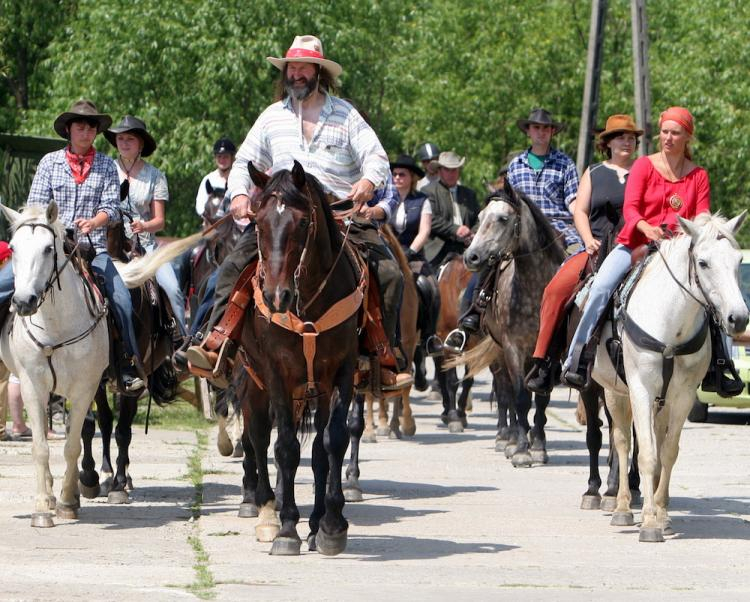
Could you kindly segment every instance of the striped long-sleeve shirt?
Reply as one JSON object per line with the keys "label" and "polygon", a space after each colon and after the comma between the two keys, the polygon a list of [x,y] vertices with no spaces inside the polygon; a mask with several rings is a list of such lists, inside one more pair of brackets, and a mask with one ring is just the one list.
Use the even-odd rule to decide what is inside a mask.
{"label": "striped long-sleeve shirt", "polygon": [[289,97],[270,106],[260,115],[248,133],[238,152],[229,177],[228,184],[231,197],[248,193],[252,186],[248,170],[249,160],[259,171],[291,169],[295,159],[310,173],[316,177],[327,191],[342,199],[349,195],[353,183],[363,178],[370,180],[377,188],[385,184],[389,171],[388,158],[376,134],[351,104],[339,98],[326,94],[325,103],[321,110],[318,122],[311,140],[307,141],[303,134],[301,117],[296,113]]}
{"label": "striped long-sleeve shirt", "polygon": [[[58,207],[60,221],[68,228],[73,228],[76,219],[92,219],[100,212],[106,212],[110,224],[120,221],[119,206],[119,180],[116,166],[112,159],[97,151],[90,171],[85,181],[81,184],[76,184],[71,170],[65,156],[65,149],[46,154],[38,165],[30,190],[27,202],[29,206],[38,205],[45,206],[54,199]],[[107,251],[107,226],[93,229],[89,235],[97,252]]]}

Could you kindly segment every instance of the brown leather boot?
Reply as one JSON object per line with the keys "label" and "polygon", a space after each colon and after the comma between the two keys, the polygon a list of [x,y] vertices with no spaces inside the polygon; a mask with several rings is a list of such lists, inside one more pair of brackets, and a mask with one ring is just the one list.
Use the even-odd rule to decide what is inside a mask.
{"label": "brown leather boot", "polygon": [[380,374],[381,386],[382,390],[389,391],[402,389],[413,384],[413,378],[410,373],[404,372],[397,373],[391,368],[385,367],[381,367]]}
{"label": "brown leather boot", "polygon": [[221,351],[226,350],[228,345],[223,345],[219,352],[209,350],[202,346],[194,345],[187,348],[186,355],[188,362],[188,367],[191,373],[208,379],[211,384],[219,388],[226,388],[229,383],[228,379],[225,373],[225,367],[222,367],[221,356]]}

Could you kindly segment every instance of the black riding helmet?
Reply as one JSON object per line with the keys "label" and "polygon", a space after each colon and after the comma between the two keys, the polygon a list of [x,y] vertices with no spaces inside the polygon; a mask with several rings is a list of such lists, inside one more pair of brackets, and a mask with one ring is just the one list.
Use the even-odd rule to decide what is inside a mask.
{"label": "black riding helmet", "polygon": [[213,153],[214,155],[226,153],[232,155],[236,154],[237,149],[235,145],[232,140],[226,137],[223,137],[216,141],[213,147]]}

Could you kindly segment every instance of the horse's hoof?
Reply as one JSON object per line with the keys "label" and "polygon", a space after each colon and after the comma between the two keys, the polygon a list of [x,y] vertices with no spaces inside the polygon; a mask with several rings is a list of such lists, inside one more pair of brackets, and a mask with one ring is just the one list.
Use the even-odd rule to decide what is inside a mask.
{"label": "horse's hoof", "polygon": [[661,530],[662,530],[662,534],[665,536],[671,536],[675,534],[674,530],[672,526],[671,520],[665,522],[664,525]]}
{"label": "horse's hoof", "polygon": [[43,512],[34,512],[31,516],[31,526],[39,528],[46,528],[55,527],[54,522],[51,513]]}
{"label": "horse's hoof", "polygon": [[402,439],[402,434],[400,430],[395,429],[391,429],[389,432],[388,437],[391,440],[398,440]]}
{"label": "horse's hoof", "polygon": [[223,428],[219,428],[217,440],[217,448],[220,454],[225,457],[232,455],[234,447],[229,437],[226,432]]}
{"label": "horse's hoof", "polygon": [[107,504],[124,504],[128,503],[129,499],[127,491],[122,490],[114,490],[110,491],[107,497]]}
{"label": "horse's hoof", "polygon": [[543,464],[548,463],[549,459],[548,453],[544,450],[534,450],[530,450],[532,459],[534,463]]}
{"label": "horse's hoof", "polygon": [[340,554],[345,550],[347,542],[347,530],[335,535],[329,535],[321,528],[316,535],[316,541],[317,551],[326,556],[334,556]]}
{"label": "horse's hoof", "polygon": [[531,454],[527,452],[519,452],[512,455],[511,460],[513,466],[517,468],[522,467],[526,468],[532,466],[533,460]]}
{"label": "horse's hoof", "polygon": [[366,433],[365,432],[359,440],[363,443],[377,443],[377,437],[375,433],[371,431],[372,432]]}
{"label": "horse's hoof", "polygon": [[257,542],[265,543],[274,541],[280,530],[279,525],[273,524],[264,524],[260,525],[256,525],[255,529]]}
{"label": "horse's hoof", "polygon": [[657,527],[641,527],[639,535],[639,541],[649,543],[659,543],[664,542],[663,534],[661,529]]}
{"label": "horse's hoof", "polygon": [[632,526],[635,524],[634,519],[632,512],[614,512],[610,524],[612,526]]}
{"label": "horse's hoof", "polygon": [[252,503],[241,503],[239,507],[238,513],[238,517],[243,518],[254,518],[258,517],[258,510],[256,505]]}
{"label": "horse's hoof", "polygon": [[448,431],[451,433],[460,433],[464,432],[464,424],[460,421],[453,421],[448,423]]}
{"label": "horse's hoof", "polygon": [[58,518],[70,520],[74,519],[78,519],[78,507],[73,506],[58,504],[56,510],[56,514]]}
{"label": "horse's hoof", "polygon": [[100,483],[100,496],[107,496],[111,490],[113,483],[112,477],[109,477]]}
{"label": "horse's hoof", "polygon": [[597,510],[601,508],[602,500],[601,496],[597,495],[587,494],[582,496],[580,508],[584,510]]}
{"label": "horse's hoof", "polygon": [[496,440],[495,445],[495,452],[502,453],[504,453],[507,443],[502,441]]}
{"label": "horse's hoof", "polygon": [[510,459],[511,458],[515,455],[517,448],[517,444],[513,444],[509,443],[505,445],[504,451],[506,458]]}
{"label": "horse's hoof", "polygon": [[415,422],[411,421],[402,425],[402,432],[405,436],[410,437],[414,436],[416,432],[416,426]]}
{"label": "horse's hoof", "polygon": [[390,433],[390,427],[386,426],[378,426],[376,430],[376,435],[385,437],[389,435]]}
{"label": "horse's hoof", "polygon": [[98,483],[94,486],[89,487],[85,485],[79,481],[79,490],[81,495],[88,499],[93,499],[97,497],[101,494],[101,487]]}
{"label": "horse's hoof", "polygon": [[301,541],[299,538],[285,537],[277,537],[273,542],[269,555],[288,556],[295,556],[300,555]]}
{"label": "horse's hoof", "polygon": [[312,552],[317,551],[316,534],[314,533],[310,533],[307,538],[308,549]]}
{"label": "horse's hoof", "polygon": [[132,478],[128,475],[126,478],[126,483],[124,489],[128,492],[132,492],[134,489]]}
{"label": "horse's hoof", "polygon": [[345,501],[354,503],[363,501],[363,493],[361,489],[352,487],[350,488],[344,488],[343,491]]}
{"label": "horse's hoof", "polygon": [[601,502],[601,510],[605,512],[614,512],[617,506],[617,501],[615,496],[603,495]]}
{"label": "horse's hoof", "polygon": [[447,413],[444,413],[440,415],[441,423],[444,425],[448,425],[449,423],[449,419]]}
{"label": "horse's hoof", "polygon": [[233,458],[240,458],[244,457],[244,450],[243,450],[241,442],[238,442],[234,447],[232,454],[231,454]]}

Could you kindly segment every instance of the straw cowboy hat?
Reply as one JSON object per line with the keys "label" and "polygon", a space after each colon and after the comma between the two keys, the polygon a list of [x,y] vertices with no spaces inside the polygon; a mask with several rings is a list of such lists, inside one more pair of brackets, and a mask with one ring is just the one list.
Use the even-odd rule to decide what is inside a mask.
{"label": "straw cowboy hat", "polygon": [[337,78],[342,72],[342,68],[339,64],[324,57],[323,49],[321,41],[317,37],[310,35],[305,35],[301,36],[296,36],[292,44],[283,58],[271,57],[267,57],[267,60],[280,70],[283,70],[286,63],[291,62],[300,62],[317,64],[328,71],[333,78]]}
{"label": "straw cowboy hat", "polygon": [[542,108],[536,108],[532,110],[527,119],[520,119],[516,122],[518,127],[525,133],[527,133],[528,128],[531,124],[548,125],[553,127],[553,135],[557,134],[565,128],[566,124],[554,121],[550,112]]}
{"label": "straw cowboy hat", "polygon": [[120,123],[104,132],[104,136],[116,149],[117,145],[116,140],[116,135],[127,132],[134,132],[143,142],[143,148],[141,152],[141,157],[148,157],[156,150],[157,146],[156,142],[147,130],[145,122],[131,115],[126,115]]}
{"label": "straw cowboy hat", "polygon": [[451,169],[455,169],[460,168],[464,165],[465,161],[465,157],[461,157],[456,153],[452,151],[448,151],[444,152],[441,152],[438,158],[438,163],[440,167]]}
{"label": "straw cowboy hat", "polygon": [[633,118],[628,115],[616,114],[609,117],[606,122],[605,128],[596,130],[599,141],[600,140],[613,134],[627,132],[633,133],[636,137],[640,136],[645,132],[641,129],[638,129]]}
{"label": "straw cowboy hat", "polygon": [[106,114],[99,113],[97,108],[92,101],[85,99],[81,99],[72,104],[68,111],[61,113],[55,120],[53,127],[57,134],[66,139],[70,138],[66,128],[72,120],[79,118],[86,118],[97,122],[97,131],[101,132],[107,129],[111,125],[112,121],[111,117]]}

